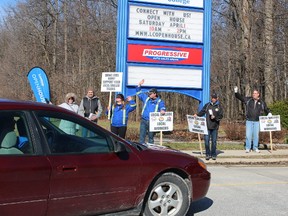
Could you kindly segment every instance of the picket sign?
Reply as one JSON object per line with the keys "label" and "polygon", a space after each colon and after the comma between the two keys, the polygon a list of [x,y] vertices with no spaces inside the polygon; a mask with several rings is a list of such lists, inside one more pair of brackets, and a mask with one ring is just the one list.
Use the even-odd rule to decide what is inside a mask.
{"label": "picket sign", "polygon": [[190,132],[197,133],[198,135],[199,145],[201,153],[201,157],[203,154],[201,139],[200,134],[208,134],[207,124],[206,122],[206,118],[204,117],[200,117],[191,115],[187,115],[188,127]]}
{"label": "picket sign", "polygon": [[151,112],[149,115],[149,131],[152,132],[160,132],[160,145],[162,145],[163,139],[163,131],[173,131],[173,112],[166,112],[163,114],[162,114],[159,112]]}
{"label": "picket sign", "polygon": [[[122,92],[122,83],[123,73],[121,72],[104,72],[102,73],[101,86],[101,92],[109,92],[109,103],[108,107],[111,108],[112,98],[112,92]],[[109,109],[108,114],[108,119],[110,119],[110,116],[111,114]]]}
{"label": "picket sign", "polygon": [[[272,135],[272,131],[281,131],[281,122],[280,115],[274,115],[270,116],[259,116],[260,130],[262,132],[268,132],[269,130],[270,139],[270,143],[271,151],[270,150],[271,154],[273,150],[273,142]],[[276,148],[275,149],[276,151]]]}

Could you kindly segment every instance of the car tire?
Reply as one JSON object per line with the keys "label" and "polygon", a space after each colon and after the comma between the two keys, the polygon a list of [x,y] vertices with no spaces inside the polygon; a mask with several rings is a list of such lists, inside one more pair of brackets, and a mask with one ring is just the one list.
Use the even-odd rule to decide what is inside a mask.
{"label": "car tire", "polygon": [[174,216],[185,216],[190,206],[191,196],[189,188],[185,180],[178,175],[173,173],[165,173],[156,180],[151,189],[145,203],[144,210],[144,216]]}

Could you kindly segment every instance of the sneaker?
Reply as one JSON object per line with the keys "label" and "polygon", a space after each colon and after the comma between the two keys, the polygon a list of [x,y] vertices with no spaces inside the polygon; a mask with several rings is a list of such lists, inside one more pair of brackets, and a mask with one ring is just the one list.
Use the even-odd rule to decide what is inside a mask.
{"label": "sneaker", "polygon": [[209,160],[210,158],[210,156],[206,156],[206,160]]}
{"label": "sneaker", "polygon": [[248,153],[251,151],[248,149],[247,148],[245,152]]}
{"label": "sneaker", "polygon": [[260,153],[259,149],[255,149],[255,151],[256,153]]}
{"label": "sneaker", "polygon": [[216,160],[216,156],[212,156],[212,160]]}

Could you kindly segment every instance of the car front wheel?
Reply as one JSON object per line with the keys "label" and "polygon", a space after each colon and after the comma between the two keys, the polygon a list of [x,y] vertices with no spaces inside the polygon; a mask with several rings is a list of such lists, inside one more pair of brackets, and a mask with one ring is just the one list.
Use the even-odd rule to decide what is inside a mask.
{"label": "car front wheel", "polygon": [[165,173],[154,183],[151,190],[145,205],[144,210],[144,215],[147,216],[185,216],[189,208],[190,204],[190,192],[187,183],[181,177],[176,174],[172,173]]}

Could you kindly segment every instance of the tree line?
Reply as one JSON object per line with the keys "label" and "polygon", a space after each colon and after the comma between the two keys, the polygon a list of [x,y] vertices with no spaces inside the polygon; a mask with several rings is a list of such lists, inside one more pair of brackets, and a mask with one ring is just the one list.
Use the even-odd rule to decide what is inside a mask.
{"label": "tree line", "polygon": [[[63,102],[66,93],[73,92],[80,98],[86,94],[87,87],[93,86],[104,107],[108,105],[109,94],[100,92],[100,83],[102,72],[115,71],[117,20],[117,0],[22,0],[16,6],[5,8],[6,14],[0,22],[0,80],[1,88],[0,97],[29,100],[34,99],[26,77],[29,70],[35,66],[40,66],[45,70],[49,77],[52,101],[55,105]],[[213,2],[212,29],[211,92],[217,92],[225,110],[225,119],[243,119],[244,107],[234,98],[233,86],[238,85],[242,94],[249,95],[254,88],[259,89],[262,96],[268,104],[286,99],[288,82],[287,73],[287,49],[288,45],[287,28],[287,23],[288,2],[284,0],[218,0]],[[175,122],[186,120],[186,114],[192,114],[196,112],[198,107],[198,102],[189,96],[162,92],[161,95],[168,109],[175,112]],[[133,118],[138,120],[140,113],[140,106]]]}

